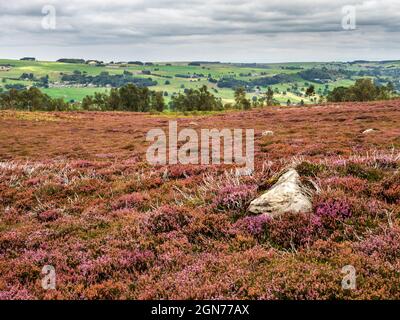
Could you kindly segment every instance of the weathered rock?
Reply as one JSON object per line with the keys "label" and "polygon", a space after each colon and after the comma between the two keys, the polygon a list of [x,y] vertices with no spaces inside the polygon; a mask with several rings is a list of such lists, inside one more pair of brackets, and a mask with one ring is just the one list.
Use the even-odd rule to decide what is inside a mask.
{"label": "weathered rock", "polygon": [[375,129],[368,129],[364,131],[363,130],[363,134],[367,134],[372,133],[376,131]]}
{"label": "weathered rock", "polygon": [[169,173],[167,167],[164,171],[162,176],[163,180],[167,180],[169,176]]}
{"label": "weathered rock", "polygon": [[274,134],[274,132],[272,131],[263,131],[262,134],[262,136],[273,136]]}
{"label": "weathered rock", "polygon": [[296,170],[291,169],[280,177],[277,183],[268,191],[260,197],[252,201],[248,210],[253,213],[258,214],[266,214],[272,217],[278,216],[288,212],[292,212],[296,213],[303,212],[310,212],[312,209],[311,196],[311,192],[301,184],[300,177]]}

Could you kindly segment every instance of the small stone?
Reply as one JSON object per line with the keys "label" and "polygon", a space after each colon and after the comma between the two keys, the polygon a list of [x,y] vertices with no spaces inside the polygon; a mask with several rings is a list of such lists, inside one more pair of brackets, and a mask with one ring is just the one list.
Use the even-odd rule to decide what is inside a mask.
{"label": "small stone", "polygon": [[375,129],[368,129],[364,131],[363,130],[363,134],[367,134],[372,133],[376,131]]}
{"label": "small stone", "polygon": [[263,131],[262,134],[262,136],[273,136],[274,134],[274,132],[272,131]]}
{"label": "small stone", "polygon": [[169,172],[167,168],[164,170],[164,171],[162,176],[163,180],[167,180],[169,177]]}

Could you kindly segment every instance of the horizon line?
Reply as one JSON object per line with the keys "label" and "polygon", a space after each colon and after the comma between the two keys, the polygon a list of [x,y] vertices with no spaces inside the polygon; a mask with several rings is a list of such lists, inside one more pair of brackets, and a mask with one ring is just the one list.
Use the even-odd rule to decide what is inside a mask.
{"label": "horizon line", "polygon": [[369,60],[367,59],[345,60],[331,60],[295,61],[288,61],[266,62],[260,62],[252,61],[254,62],[232,61],[204,60],[142,60],[138,59],[122,60],[104,60],[93,58],[89,59],[69,57],[63,57],[56,60],[36,58],[35,56],[31,55],[27,55],[25,56],[21,56],[21,58],[8,58],[0,57],[0,60],[7,60],[20,61],[24,58],[35,58],[35,62],[60,62],[57,60],[64,59],[81,59],[87,61],[97,61],[106,63],[110,63],[112,62],[121,64],[122,63],[127,63],[132,61],[146,63],[189,63],[218,64],[275,64],[308,63],[344,63],[365,62],[369,63],[390,62],[399,62],[400,58],[398,59]]}

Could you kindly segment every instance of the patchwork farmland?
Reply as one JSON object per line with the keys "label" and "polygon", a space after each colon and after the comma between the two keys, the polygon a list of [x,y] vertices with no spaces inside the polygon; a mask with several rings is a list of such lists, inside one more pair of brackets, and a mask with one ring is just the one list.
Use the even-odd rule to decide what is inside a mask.
{"label": "patchwork farmland", "polygon": [[[107,92],[117,84],[109,77],[120,76],[123,84],[128,83],[129,79],[146,82],[152,90],[163,92],[165,101],[169,102],[172,96],[183,92],[187,89],[197,89],[203,86],[207,86],[212,94],[222,99],[223,103],[234,103],[234,88],[240,86],[247,87],[247,98],[251,100],[258,98],[270,87],[274,92],[274,97],[281,105],[298,104],[303,100],[306,104],[317,103],[336,87],[352,85],[357,79],[365,77],[373,78],[377,84],[383,85],[392,82],[397,90],[400,90],[398,79],[400,75],[400,61],[390,61],[372,62],[366,61],[319,63],[244,64],[240,63],[184,62],[169,63],[115,62],[110,63],[86,61],[78,63],[8,60],[2,59],[0,63],[0,91],[11,87],[23,88],[37,86],[45,93],[49,94],[52,98],[61,98],[67,101],[81,101],[86,95],[92,95],[96,92]],[[306,90],[309,85],[314,85],[316,95],[312,98],[306,95]],[[92,83],[89,77],[98,77],[104,75],[98,82]],[[123,76],[132,78],[123,80]],[[148,83],[150,78],[153,83]]]}

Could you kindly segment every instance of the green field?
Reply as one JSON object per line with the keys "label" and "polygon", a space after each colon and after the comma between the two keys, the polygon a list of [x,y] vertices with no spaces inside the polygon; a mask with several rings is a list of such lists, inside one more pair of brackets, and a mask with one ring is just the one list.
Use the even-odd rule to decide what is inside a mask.
{"label": "green field", "polygon": [[[156,63],[150,66],[144,66],[128,64],[118,64],[99,66],[93,66],[86,64],[75,64],[39,61],[0,60],[0,66],[11,65],[11,70],[0,70],[0,90],[6,90],[6,86],[18,84],[28,87],[35,85],[35,80],[20,80],[23,73],[33,74],[36,79],[48,75],[50,87],[41,89],[51,97],[62,98],[68,101],[80,101],[87,95],[91,95],[96,92],[104,92],[110,89],[110,86],[85,87],[66,84],[61,81],[62,75],[69,75],[79,71],[87,76],[96,76],[103,72],[107,72],[111,75],[121,75],[127,71],[137,78],[150,78],[158,83],[150,88],[153,90],[166,92],[165,99],[167,103],[174,94],[181,93],[188,88],[197,88],[206,85],[214,95],[221,98],[224,103],[234,102],[234,90],[230,88],[221,88],[215,83],[210,82],[208,78],[219,80],[228,78],[245,81],[251,81],[266,77],[272,77],[276,75],[292,75],[296,76],[298,72],[306,70],[319,69],[327,70],[339,73],[334,79],[325,83],[319,83],[319,81],[305,80],[299,77],[292,81],[277,83],[269,86],[275,91],[274,98],[282,104],[286,104],[288,98],[293,103],[299,103],[302,99],[306,103],[313,103],[303,95],[308,85],[314,85],[317,93],[316,98],[318,99],[337,86],[349,86],[364,73],[369,76],[385,81],[392,81],[398,85],[400,73],[400,61],[382,63],[376,62],[342,63],[293,63],[271,64],[252,64],[203,63],[199,66],[189,66],[187,62],[171,63]],[[266,90],[268,86],[258,86],[257,90],[250,88],[248,94],[248,98],[258,97]],[[197,79],[182,78],[175,75],[199,75]],[[150,71],[150,75],[143,74],[142,71]],[[293,93],[294,87],[299,88]]]}
{"label": "green field", "polygon": [[83,98],[88,95],[92,95],[96,92],[108,92],[106,91],[110,89],[104,88],[45,88],[40,90],[47,94],[53,98],[62,98],[66,100],[67,101],[75,100],[76,101],[82,101]]}

